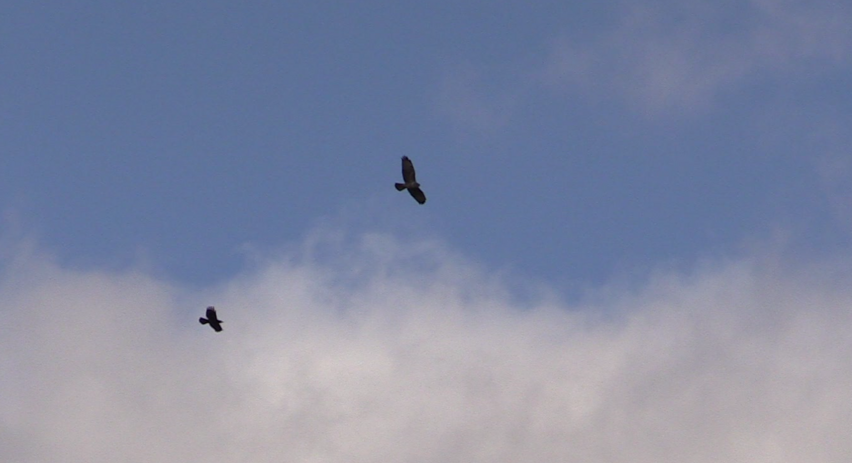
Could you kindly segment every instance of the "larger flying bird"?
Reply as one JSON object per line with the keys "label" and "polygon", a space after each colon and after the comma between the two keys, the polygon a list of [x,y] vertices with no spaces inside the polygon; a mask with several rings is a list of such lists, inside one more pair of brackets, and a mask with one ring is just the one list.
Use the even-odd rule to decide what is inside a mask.
{"label": "larger flying bird", "polygon": [[398,191],[407,190],[416,201],[420,204],[424,204],[426,201],[426,196],[420,188],[420,184],[416,180],[415,170],[412,161],[406,156],[402,156],[402,172],[404,183],[395,183],[395,187]]}
{"label": "larger flying bird", "polygon": [[206,318],[199,318],[199,322],[203,325],[208,324],[217,332],[222,331],[221,323],[224,323],[217,318],[216,310],[212,305],[206,309]]}

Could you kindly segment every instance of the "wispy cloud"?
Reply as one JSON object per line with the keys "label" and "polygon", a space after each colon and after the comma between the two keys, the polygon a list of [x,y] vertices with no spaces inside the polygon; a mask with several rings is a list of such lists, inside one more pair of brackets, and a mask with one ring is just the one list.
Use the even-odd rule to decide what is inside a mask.
{"label": "wispy cloud", "polygon": [[[610,292],[573,305],[543,296],[540,301],[513,302],[500,278],[478,269],[434,243],[405,243],[383,235],[368,235],[354,243],[341,243],[339,261],[315,262],[307,254],[281,256],[258,265],[258,270],[201,292],[177,287],[136,272],[110,273],[70,271],[32,253],[12,261],[0,280],[0,460],[18,462],[71,461],[326,462],[449,461],[726,462],[845,462],[852,451],[847,435],[852,414],[852,347],[849,276],[826,268],[791,273],[770,259],[743,259],[681,274],[663,274],[635,290]],[[226,330],[217,334],[196,323],[205,305],[217,304]]]}
{"label": "wispy cloud", "polygon": [[516,102],[516,97],[512,96],[503,89],[489,90],[493,85],[489,85],[489,80],[495,77],[494,73],[488,73],[472,64],[468,63],[461,65],[448,67],[439,79],[435,100],[435,107],[436,111],[449,119],[454,126],[462,130],[476,133],[487,134],[504,127],[509,123],[512,110]]}
{"label": "wispy cloud", "polygon": [[852,9],[840,2],[808,2],[792,0],[753,0],[745,2],[660,1],[637,4],[627,2],[614,28],[603,30],[597,38],[584,42],[573,40],[556,40],[541,78],[551,87],[576,92],[622,97],[638,110],[651,114],[675,111],[693,111],[707,108],[721,93],[774,76],[811,76],[840,65],[848,66],[852,57],[849,47],[852,36],[847,26],[852,18]]}
{"label": "wispy cloud", "polygon": [[850,122],[838,117],[829,122],[823,122],[822,128],[812,137],[813,145],[824,151],[817,157],[817,172],[820,179],[823,192],[836,220],[843,225],[846,230],[852,232],[852,139],[849,135]]}

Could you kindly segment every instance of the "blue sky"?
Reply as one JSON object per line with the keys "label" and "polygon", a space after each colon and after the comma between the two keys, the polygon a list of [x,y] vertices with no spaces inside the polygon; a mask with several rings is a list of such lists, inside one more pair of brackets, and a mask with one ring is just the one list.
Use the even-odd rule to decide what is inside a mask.
{"label": "blue sky", "polygon": [[[380,1],[347,6],[331,2],[233,4],[228,2],[157,2],[139,6],[73,1],[8,5],[2,20],[5,79],[2,91],[1,209],[71,265],[124,266],[144,256],[168,277],[199,284],[222,280],[242,268],[241,245],[276,247],[301,240],[317,223],[342,220],[341,228],[438,237],[476,261],[568,287],[600,283],[620,272],[645,271],[659,264],[690,264],[705,254],[734,252],[745,240],[766,239],[782,229],[807,252],[832,252],[849,247],[849,227],[834,212],[820,167],[833,155],[846,170],[844,133],[849,117],[847,33],[839,20],[850,12],[828,2],[811,6],[793,2],[730,2],[720,5],[639,3],[472,2],[412,6]],[[399,156],[412,157],[430,201],[421,209],[388,186],[399,178]]]}
{"label": "blue sky", "polygon": [[[789,0],[596,2],[518,1],[412,2],[117,2],[73,1],[5,2],[0,10],[0,319],[0,461],[387,461],[846,462],[852,450],[848,441],[852,343],[852,267],[847,263],[852,239],[852,7],[842,2]],[[403,154],[412,158],[428,200],[422,207],[395,189]],[[226,330],[216,334],[196,322],[207,305],[217,305]]]}

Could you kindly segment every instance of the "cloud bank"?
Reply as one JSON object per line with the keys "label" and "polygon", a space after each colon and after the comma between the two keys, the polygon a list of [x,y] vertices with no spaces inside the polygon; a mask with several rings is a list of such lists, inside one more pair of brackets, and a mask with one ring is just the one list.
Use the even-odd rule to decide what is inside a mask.
{"label": "cloud bank", "polygon": [[[383,235],[364,235],[352,243],[323,244],[335,252],[317,253],[307,249],[260,261],[248,272],[212,289],[181,288],[137,271],[105,272],[64,269],[39,253],[21,252],[8,258],[0,287],[0,460],[11,462],[393,462],[463,462],[573,461],[590,462],[846,462],[852,450],[847,434],[852,424],[852,311],[849,272],[829,266],[795,270],[764,256],[706,265],[687,274],[662,273],[634,289],[603,288],[571,304],[543,292],[537,297],[515,298],[506,277],[486,271],[433,243],[405,242]],[[217,334],[196,321],[207,304],[217,305],[226,330]]]}

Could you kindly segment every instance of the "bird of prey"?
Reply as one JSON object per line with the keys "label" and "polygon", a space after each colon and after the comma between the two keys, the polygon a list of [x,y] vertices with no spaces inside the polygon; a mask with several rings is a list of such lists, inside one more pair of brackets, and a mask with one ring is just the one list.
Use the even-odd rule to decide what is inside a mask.
{"label": "bird of prey", "polygon": [[222,331],[221,323],[224,322],[218,319],[217,318],[215,307],[211,306],[206,309],[206,318],[199,318],[199,322],[203,325],[208,324],[217,332]]}
{"label": "bird of prey", "polygon": [[407,190],[416,201],[420,204],[424,204],[426,201],[426,196],[420,188],[420,184],[416,180],[415,171],[412,161],[406,156],[402,156],[402,174],[404,183],[395,183],[395,187],[398,191]]}

